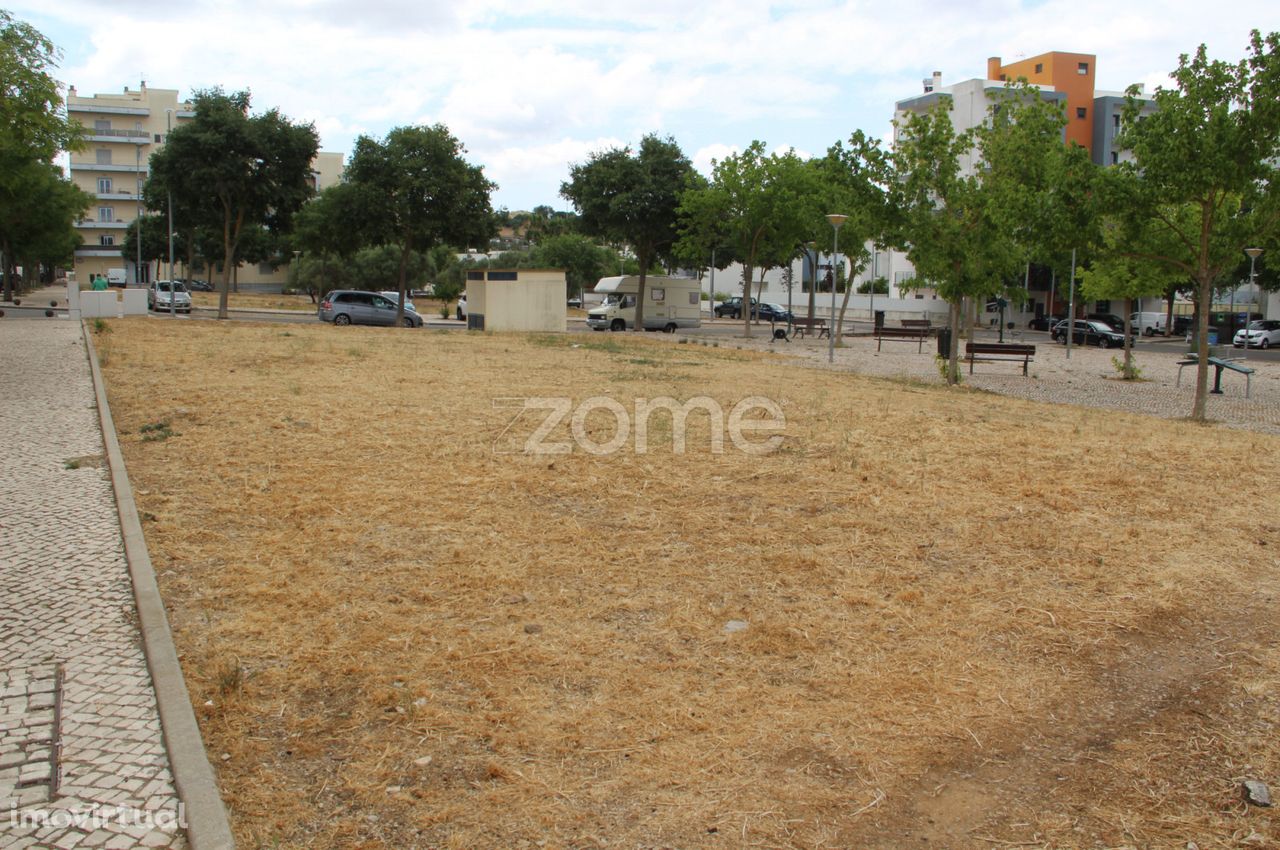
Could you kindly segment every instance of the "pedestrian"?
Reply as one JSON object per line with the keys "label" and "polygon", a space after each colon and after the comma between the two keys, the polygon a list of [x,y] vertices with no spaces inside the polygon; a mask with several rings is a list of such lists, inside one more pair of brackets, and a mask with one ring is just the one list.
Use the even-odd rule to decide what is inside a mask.
{"label": "pedestrian", "polygon": [[94,291],[105,291],[108,287],[108,282],[104,275],[91,275],[91,289]]}

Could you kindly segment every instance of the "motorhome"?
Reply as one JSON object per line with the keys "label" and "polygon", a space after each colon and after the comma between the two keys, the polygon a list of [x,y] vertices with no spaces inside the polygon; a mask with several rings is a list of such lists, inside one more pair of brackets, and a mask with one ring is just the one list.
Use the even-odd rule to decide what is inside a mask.
{"label": "motorhome", "polygon": [[[673,332],[678,328],[696,328],[701,326],[701,291],[698,279],[646,276],[643,309],[644,330]],[[604,296],[604,303],[588,312],[587,323],[592,329],[617,331],[633,329],[635,325],[636,302],[639,291],[639,276],[629,275],[602,278],[594,288],[595,292]]]}

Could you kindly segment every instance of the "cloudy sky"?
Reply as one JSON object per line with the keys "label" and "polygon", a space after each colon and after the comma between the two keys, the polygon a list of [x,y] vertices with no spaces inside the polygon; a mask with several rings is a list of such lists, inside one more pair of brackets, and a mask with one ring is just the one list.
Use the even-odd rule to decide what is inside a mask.
{"label": "cloudy sky", "polygon": [[921,79],[940,70],[945,84],[984,75],[988,55],[1009,61],[1053,50],[1096,54],[1098,88],[1120,90],[1132,82],[1160,85],[1181,54],[1206,43],[1213,57],[1237,60],[1244,55],[1250,29],[1280,29],[1275,0],[1132,2],[1128,0],[872,0],[702,0],[468,0],[446,3],[439,0],[194,0],[180,4],[164,0],[10,0],[9,9],[51,37],[64,54],[58,76],[82,95],[119,91],[144,79],[154,88],[252,90],[255,108],[277,107],[292,119],[316,124],[323,149],[349,153],[357,135],[381,135],[397,125],[444,122],[500,186],[493,202],[514,210],[541,204],[569,208],[557,193],[569,167],[599,150],[634,143],[649,131],[674,137],[700,168],[756,139],[811,155],[858,129],[880,137],[887,134],[895,100],[920,92]]}

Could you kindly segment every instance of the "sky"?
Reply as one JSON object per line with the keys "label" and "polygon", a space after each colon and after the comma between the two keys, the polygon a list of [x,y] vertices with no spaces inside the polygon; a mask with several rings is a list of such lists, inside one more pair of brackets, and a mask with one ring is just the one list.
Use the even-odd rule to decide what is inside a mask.
{"label": "sky", "polygon": [[1211,57],[1237,61],[1245,55],[1251,29],[1280,30],[1280,7],[1271,0],[1207,3],[1202,0],[974,0],[970,2],[767,0],[465,0],[257,0],[112,0],[8,0],[10,12],[40,29],[63,52],[57,78],[83,96],[148,86],[179,90],[181,98],[209,87],[252,91],[254,111],[277,108],[294,121],[314,123],[324,150],[348,154],[359,135],[382,136],[395,126],[444,123],[495,183],[494,208],[571,207],[558,193],[571,168],[599,151],[635,144],[648,132],[674,138],[700,171],[709,173],[712,162],[762,139],[771,149],[818,155],[856,130],[888,138],[895,101],[921,93],[921,80],[940,70],[945,85],[985,75],[987,56],[1011,61],[1054,50],[1096,55],[1096,87],[1120,91],[1130,84],[1165,85],[1180,56],[1206,43]]}

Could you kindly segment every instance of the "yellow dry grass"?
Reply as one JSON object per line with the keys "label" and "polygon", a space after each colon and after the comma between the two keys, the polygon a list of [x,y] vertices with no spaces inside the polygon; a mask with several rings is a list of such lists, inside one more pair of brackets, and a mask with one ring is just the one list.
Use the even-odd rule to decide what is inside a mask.
{"label": "yellow dry grass", "polygon": [[[761,354],[600,335],[530,337],[332,327],[121,320],[98,339],[114,414],[191,692],[241,845],[334,848],[897,846],[931,830],[949,846],[1169,844],[1194,838],[1205,848],[1255,832],[1272,841],[1276,826],[1233,794],[1241,774],[1280,778],[1274,722],[1280,653],[1258,626],[1274,627],[1278,533],[1273,502],[1249,504],[1219,471],[1249,468],[1256,482],[1280,478],[1272,437],[812,370]],[[766,457],[707,451],[707,418],[692,415],[687,454],[674,455],[656,418],[647,454],[531,456],[514,452],[538,423],[494,404],[494,398],[545,396],[634,398],[711,396],[727,409],[748,394],[775,398],[787,414],[782,449]],[[1027,790],[1007,797],[966,788],[960,778],[1008,768],[1025,776],[991,775],[992,786]],[[598,441],[610,437],[611,422],[595,414],[586,422]],[[141,427],[165,422],[174,436],[144,441]]]}

